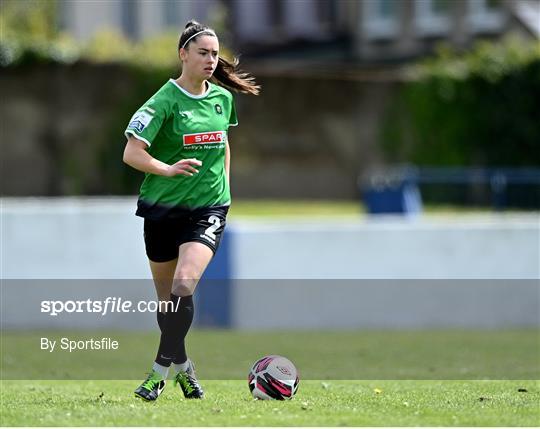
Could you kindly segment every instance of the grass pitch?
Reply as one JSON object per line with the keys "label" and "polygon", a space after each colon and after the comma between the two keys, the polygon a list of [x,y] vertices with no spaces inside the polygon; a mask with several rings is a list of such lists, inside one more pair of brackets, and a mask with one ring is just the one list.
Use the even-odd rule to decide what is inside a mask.
{"label": "grass pitch", "polygon": [[[295,218],[324,219],[338,218],[359,219],[367,215],[366,206],[359,200],[295,200],[263,199],[234,199],[229,215],[231,219],[245,218],[262,219],[268,218],[279,219]],[[428,204],[423,205],[423,214],[431,216],[463,216],[483,214],[488,215],[494,215],[492,207],[467,207],[445,204]],[[504,212],[508,213],[519,213],[519,211],[510,209]]]}
{"label": "grass pitch", "polygon": [[425,426],[536,426],[540,420],[540,387],[538,381],[389,381],[301,381],[299,392],[292,401],[256,401],[251,398],[245,381],[216,380],[203,382],[207,397],[204,401],[185,400],[170,382],[157,402],[147,403],[133,397],[132,392],[137,384],[133,381],[12,381],[2,382],[2,426],[17,426]]}
{"label": "grass pitch", "polygon": [[[188,349],[196,364],[207,398],[203,401],[185,400],[170,381],[157,403],[144,403],[133,395],[153,359],[157,342],[157,332],[34,332],[12,331],[2,333],[1,426],[537,426],[540,421],[539,339],[537,330],[506,331],[330,332],[246,332],[194,329],[188,336]],[[284,354],[298,366],[301,376],[299,392],[292,401],[256,401],[251,398],[246,379],[248,368],[259,357],[270,353]],[[39,350],[39,338],[44,335],[58,338],[64,335],[74,338],[110,336],[118,340],[122,346],[116,352],[88,351],[53,353]]]}
{"label": "grass pitch", "polygon": [[[292,360],[299,370],[302,380],[480,380],[540,380],[540,338],[536,329],[501,330],[363,331],[287,331],[245,332],[194,328],[190,331],[187,340],[188,353],[197,365],[197,372],[201,378],[211,380],[245,380],[250,366],[260,357],[271,354],[283,355]],[[3,331],[2,339],[1,379],[30,379],[95,380],[139,380],[154,360],[159,341],[158,332],[122,331]],[[56,349],[53,353],[39,348],[42,336],[59,341],[64,337],[74,340],[109,337],[119,342],[119,350],[79,350],[71,352]]]}

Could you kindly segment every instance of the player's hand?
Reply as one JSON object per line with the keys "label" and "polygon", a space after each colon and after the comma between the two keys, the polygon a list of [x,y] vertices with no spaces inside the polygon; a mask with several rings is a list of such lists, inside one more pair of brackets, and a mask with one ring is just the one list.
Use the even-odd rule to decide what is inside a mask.
{"label": "player's hand", "polygon": [[183,159],[168,167],[166,176],[170,177],[178,175],[192,176],[200,172],[194,167],[198,167],[202,166],[202,162],[200,160],[193,158],[188,159]]}

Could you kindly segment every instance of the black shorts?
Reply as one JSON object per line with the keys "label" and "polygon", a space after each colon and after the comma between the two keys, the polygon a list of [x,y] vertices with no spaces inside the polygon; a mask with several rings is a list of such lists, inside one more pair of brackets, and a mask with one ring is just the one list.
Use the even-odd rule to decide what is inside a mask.
{"label": "black shorts", "polygon": [[166,262],[177,258],[180,245],[187,242],[199,242],[208,246],[215,253],[217,251],[226,222],[226,218],[229,207],[223,206],[195,210],[173,219],[153,220],[145,218],[144,223],[144,234],[146,253],[149,259],[154,262]]}

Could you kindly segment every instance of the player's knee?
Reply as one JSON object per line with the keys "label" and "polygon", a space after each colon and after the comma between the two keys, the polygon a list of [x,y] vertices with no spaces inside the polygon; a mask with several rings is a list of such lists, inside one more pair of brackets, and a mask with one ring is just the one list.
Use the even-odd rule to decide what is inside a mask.
{"label": "player's knee", "polygon": [[186,296],[193,295],[198,279],[195,278],[194,273],[190,273],[189,271],[183,271],[178,273],[173,282],[172,291],[174,295],[182,297]]}
{"label": "player's knee", "polygon": [[182,283],[180,283],[176,285],[175,286],[172,293],[177,296],[182,297],[193,295],[194,289],[192,286]]}

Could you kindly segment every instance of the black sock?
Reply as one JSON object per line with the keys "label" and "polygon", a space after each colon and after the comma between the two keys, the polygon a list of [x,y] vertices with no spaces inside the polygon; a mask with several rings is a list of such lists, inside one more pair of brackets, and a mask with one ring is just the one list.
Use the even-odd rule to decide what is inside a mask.
{"label": "black sock", "polygon": [[164,320],[160,343],[155,361],[159,364],[168,367],[175,359],[177,351],[185,353],[185,349],[183,341],[192,322],[193,318],[193,301],[191,296],[181,298],[175,295],[171,294],[171,300],[173,304],[173,310],[169,309],[164,316]]}
{"label": "black sock", "polygon": [[187,358],[185,343],[185,337],[192,323],[194,315],[194,311],[193,296],[181,297],[180,309],[181,308],[185,315],[184,320],[185,325],[183,327],[185,331],[184,336],[181,341],[178,345],[175,353],[175,357],[172,363],[179,364],[186,362]]}
{"label": "black sock", "polygon": [[159,311],[157,311],[157,322],[161,332],[163,332],[164,326],[164,324],[165,314]]}
{"label": "black sock", "polygon": [[[185,339],[182,339],[177,349],[175,354],[175,358],[172,362],[176,364],[183,363],[187,360],[187,354],[185,346]],[[165,313],[158,311],[157,314],[157,321],[161,332],[163,332],[164,327]],[[181,302],[183,303],[190,304],[189,299],[182,299]],[[190,306],[193,308],[193,305]],[[192,299],[191,302],[192,305]]]}

